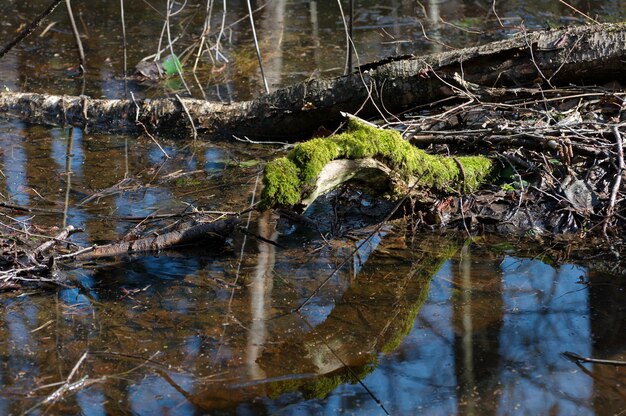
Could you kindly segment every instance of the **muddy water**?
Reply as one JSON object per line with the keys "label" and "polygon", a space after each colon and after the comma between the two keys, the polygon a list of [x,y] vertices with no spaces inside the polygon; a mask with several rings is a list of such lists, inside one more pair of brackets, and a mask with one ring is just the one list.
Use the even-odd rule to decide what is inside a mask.
{"label": "muddy water", "polygon": [[[226,247],[197,247],[154,255],[61,266],[57,274],[68,282],[65,288],[0,293],[0,414],[69,414],[429,414],[619,414],[626,409],[624,368],[598,364],[576,365],[561,354],[567,351],[594,358],[626,360],[625,278],[594,271],[592,264],[573,265],[546,258],[532,259],[519,256],[521,247],[484,240],[469,243],[461,236],[412,235],[402,223],[390,224],[363,245],[370,228],[350,230],[331,227],[341,235],[327,242],[318,233],[294,224],[276,224],[277,219],[267,214],[250,218],[253,231],[280,244],[276,247],[236,233]],[[30,212],[1,209],[1,233],[30,224],[43,234],[69,223],[84,230],[71,238],[80,245],[115,240],[130,233],[158,231],[171,221],[142,221],[147,215],[205,210],[205,219],[244,209],[254,196],[259,169],[280,147],[237,142],[183,141],[92,134],[78,129],[50,128],[0,121],[0,191],[2,202],[29,208]],[[432,52],[508,36],[523,23],[529,29],[582,22],[585,18],[558,2],[495,2],[474,2],[444,1],[379,3],[355,2],[355,46],[363,63],[395,54]],[[60,7],[43,26],[53,23],[42,37],[40,30],[0,61],[0,84],[8,89],[112,97],[184,94],[181,80],[147,84],[124,79],[118,2],[102,1],[74,4],[87,55],[87,76],[78,78],[74,45],[64,9]],[[314,76],[340,75],[344,66],[343,26],[335,3],[271,1],[255,16],[270,89]],[[215,4],[210,26],[213,63],[206,53],[200,60],[196,79],[186,70],[185,80],[194,96],[226,101],[255,97],[263,90],[247,21],[235,22],[245,15],[246,2],[228,2],[223,36],[216,47],[222,19],[221,5]],[[157,50],[166,2],[126,3],[129,66]],[[172,19],[172,36],[183,34],[174,46],[189,68],[195,60],[193,45],[202,24],[206,4],[191,3]],[[0,6],[4,19],[0,29],[2,45],[49,2],[4,1]],[[624,19],[622,1],[571,3],[583,13],[603,21]],[[347,264],[331,277],[332,270],[347,258]],[[298,313],[293,310],[314,295]]]}

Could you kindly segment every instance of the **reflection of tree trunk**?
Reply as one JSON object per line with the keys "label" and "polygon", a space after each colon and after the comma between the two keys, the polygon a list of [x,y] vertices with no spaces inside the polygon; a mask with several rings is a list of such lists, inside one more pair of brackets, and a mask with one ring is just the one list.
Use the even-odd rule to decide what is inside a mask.
{"label": "reflection of tree trunk", "polygon": [[465,398],[465,414],[472,416],[476,413],[476,407],[475,398],[473,393],[476,386],[476,381],[474,371],[474,356],[472,316],[471,257],[469,246],[464,246],[461,252],[461,258],[459,264],[460,273],[461,305],[460,304],[461,314],[462,333],[460,342],[461,348],[461,355],[457,357],[457,361],[462,361],[462,371],[457,367],[457,372],[460,376],[458,382],[461,387],[460,395]]}
{"label": "reflection of tree trunk", "polygon": [[[454,74],[463,74],[465,81],[485,86],[515,86],[534,83],[543,77],[550,79],[552,84],[598,82],[624,79],[623,61],[626,57],[626,24],[607,24],[519,34],[509,39],[480,46],[424,56],[383,61],[363,66],[361,72],[329,80],[317,80],[300,83],[263,96],[254,101],[225,105],[190,99],[182,100],[197,128],[204,133],[228,135],[232,133],[256,136],[279,136],[296,138],[310,134],[322,125],[329,126],[341,120],[340,111],[358,112],[361,117],[379,116],[381,107],[393,114],[414,106],[457,95],[450,85],[455,83]],[[0,111],[39,124],[70,124],[108,131],[142,131],[135,123],[136,118],[150,128],[185,133],[189,127],[189,118],[179,99],[147,100],[101,100],[78,97],[2,92],[0,96]]]}
{"label": "reflection of tree trunk", "polygon": [[[275,262],[275,246],[259,241],[258,245],[259,249],[257,264],[249,285],[250,295],[250,305],[252,322],[249,330],[245,358],[249,376],[253,380],[264,378],[265,374],[257,362],[266,339],[267,335],[266,319],[271,305],[271,295],[273,283],[272,272]],[[258,231],[260,236],[268,240],[275,241],[279,234],[274,229],[270,211],[265,212],[261,214],[258,223]]]}
{"label": "reflection of tree trunk", "polygon": [[312,39],[314,43],[313,53],[314,59],[315,68],[321,68],[321,62],[322,62],[320,50],[320,46],[321,44],[319,34],[318,6],[316,0],[311,0],[309,4],[310,10],[310,17],[312,32]]}
{"label": "reflection of tree trunk", "polygon": [[283,40],[285,25],[285,10],[286,0],[273,0],[263,9],[264,18],[259,21],[260,43],[265,46],[263,54],[264,60],[264,67],[270,89],[271,91],[275,85],[281,85],[281,78],[283,71]]}
{"label": "reflection of tree trunk", "polygon": [[[430,36],[432,36],[434,40],[438,41],[441,39],[440,30],[441,25],[440,22],[440,6],[441,0],[428,0],[428,17],[430,21],[430,26],[432,27],[433,31]],[[435,52],[440,52],[442,48],[441,43],[436,42],[432,42],[432,47]]]}
{"label": "reflection of tree trunk", "polygon": [[66,187],[65,194],[64,205],[63,218],[63,222],[62,226],[64,229],[67,225],[68,213],[70,206],[70,194],[73,174],[71,166],[72,166],[72,158],[74,157],[72,149],[73,149],[74,129],[70,129],[70,133],[69,133],[66,151],[65,166]]}
{"label": "reflection of tree trunk", "polygon": [[[620,289],[620,282],[623,288],[625,281],[616,277],[603,274],[590,275],[591,284],[588,286],[589,302],[592,349],[592,358],[624,360],[626,355],[626,292]],[[593,407],[597,414],[618,414],[624,410],[624,400],[626,400],[626,387],[623,368],[607,365],[594,365],[590,368],[594,377]],[[607,281],[603,282],[603,275]]]}
{"label": "reflection of tree trunk", "polygon": [[[501,293],[502,286],[500,274],[495,272],[483,273],[472,266],[470,247],[464,247],[454,280],[461,292],[461,296],[455,305],[453,321],[456,335],[454,341],[456,378],[459,388],[459,414],[478,415],[478,405],[475,395],[478,387],[495,380],[494,375],[500,371],[500,352],[499,337],[503,322],[503,313]],[[480,405],[481,413],[494,414],[498,403],[491,403],[487,400],[483,400]],[[498,270],[496,266],[491,270]]]}

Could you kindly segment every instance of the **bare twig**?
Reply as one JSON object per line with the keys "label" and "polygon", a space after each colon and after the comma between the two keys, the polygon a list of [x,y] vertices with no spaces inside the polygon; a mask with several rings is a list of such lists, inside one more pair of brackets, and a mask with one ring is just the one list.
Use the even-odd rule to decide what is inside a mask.
{"label": "bare twig", "polygon": [[497,13],[496,8],[496,0],[493,0],[492,7],[492,11],[497,19],[501,27],[504,27],[504,25],[502,21]]}
{"label": "bare twig", "polygon": [[250,0],[247,0],[247,4],[249,15],[252,32],[254,43],[259,65],[262,78],[264,85],[265,91],[268,95],[270,91],[267,80],[265,74],[261,54],[259,47],[255,26],[252,8]]}
{"label": "bare twig", "polygon": [[183,85],[190,96],[192,95],[190,90],[183,76],[181,67],[178,63],[178,61],[174,52],[172,39],[170,31],[170,18],[176,15],[182,11],[185,6],[186,2],[175,12],[172,12],[172,10],[174,3],[173,1],[167,0],[167,9],[166,20],[165,25],[168,43],[169,49],[171,54],[174,59],[174,65]]}
{"label": "bare twig", "polygon": [[158,147],[167,159],[171,158],[170,157],[160,144],[158,142],[154,136],[150,134],[146,126],[139,119],[140,112],[140,108],[138,104],[135,99],[134,95],[131,91],[131,98],[136,108],[135,121],[136,124],[142,127],[145,133]]}
{"label": "bare twig", "polygon": [[80,38],[80,34],[77,27],[73,14],[71,4],[71,0],[66,0],[67,11],[68,15],[72,28],[73,34],[74,34],[78,52],[79,56],[80,68],[81,73],[86,73],[86,64],[84,51],[81,39]]}
{"label": "bare twig", "polygon": [[61,2],[63,0],[54,0],[48,7],[17,35],[13,40],[3,47],[0,51],[0,58],[1,58],[14,47],[33,32],[42,22],[46,17],[50,15]]}
{"label": "bare twig", "polygon": [[596,359],[582,356],[573,352],[566,351],[562,353],[565,357],[572,361],[577,363],[581,362],[598,364],[618,366],[626,366],[626,361],[612,360]]}
{"label": "bare twig", "polygon": [[72,234],[76,232],[81,231],[70,224],[66,227],[60,232],[52,239],[45,242],[33,250],[33,255],[36,256],[44,253],[54,245],[65,240]]}
{"label": "bare twig", "polygon": [[596,24],[600,24],[600,22],[586,14],[581,11],[563,0],[557,0],[561,3],[592,22],[592,23]]}
{"label": "bare twig", "polygon": [[193,119],[188,109],[185,104],[181,98],[177,93],[176,95],[175,95],[182,107],[189,120],[192,131],[192,132],[193,141],[195,142],[198,136],[196,127],[195,126]]}
{"label": "bare twig", "polygon": [[127,87],[128,89],[127,80],[127,70],[128,72],[127,63],[127,43],[126,32],[125,21],[124,4],[124,0],[120,0],[120,15],[122,27],[123,54],[123,75],[124,81],[125,93],[127,93]]}
{"label": "bare twig", "polygon": [[607,228],[613,216],[617,197],[621,186],[622,176],[625,171],[625,167],[622,137],[617,125],[611,126],[611,130],[615,138],[616,144],[616,151],[618,162],[618,170],[615,176],[615,181],[612,190],[603,227],[603,234],[607,237]]}

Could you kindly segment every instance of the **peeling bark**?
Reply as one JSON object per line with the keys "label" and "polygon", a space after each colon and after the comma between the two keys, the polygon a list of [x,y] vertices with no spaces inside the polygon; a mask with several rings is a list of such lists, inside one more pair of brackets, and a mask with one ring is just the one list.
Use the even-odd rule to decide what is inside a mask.
{"label": "peeling bark", "polygon": [[595,84],[611,80],[624,80],[626,73],[623,69],[626,58],[626,24],[604,24],[518,34],[509,39],[475,47],[437,54],[390,59],[361,67],[359,72],[328,80],[312,80],[281,89],[252,101],[227,105],[194,99],[124,100],[109,100],[27,93],[0,92],[0,112],[32,123],[54,125],[70,125],[108,132],[140,132],[144,128],[137,125],[136,119],[150,130],[183,136],[190,129],[190,121],[183,107],[188,109],[194,124],[200,133],[225,136],[232,134],[295,139],[309,135],[321,125],[332,126],[341,120],[340,110],[355,113],[365,118],[380,115],[380,110],[393,115],[412,107],[455,95],[465,89],[454,80],[454,73],[462,73],[466,81],[487,87],[510,86],[539,83],[549,86],[566,83]]}

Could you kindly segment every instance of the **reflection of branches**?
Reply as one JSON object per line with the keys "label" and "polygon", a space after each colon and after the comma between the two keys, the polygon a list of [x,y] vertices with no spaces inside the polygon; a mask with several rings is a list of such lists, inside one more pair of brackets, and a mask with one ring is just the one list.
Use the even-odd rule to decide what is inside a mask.
{"label": "reflection of branches", "polygon": [[[514,367],[518,376],[523,379],[531,385],[545,392],[547,392],[558,398],[568,401],[578,407],[588,407],[590,404],[588,399],[573,396],[568,394],[561,389],[556,389],[546,381],[544,382],[542,378],[538,378],[536,374],[530,371],[525,371],[525,363],[521,362],[517,362],[509,360],[509,361],[503,363],[505,367]],[[549,369],[552,373],[559,369],[565,372],[565,369],[555,366]]]}
{"label": "reflection of branches", "polygon": [[[61,399],[69,393],[75,393],[94,384],[100,383],[112,378],[120,377],[131,373],[143,367],[151,360],[161,352],[159,351],[155,352],[150,358],[139,365],[123,372],[111,375],[107,375],[93,379],[91,379],[87,376],[84,376],[79,380],[72,382],[72,380],[89,354],[86,350],[75,365],[66,379],[59,388],[49,395],[42,401],[36,404],[24,413],[27,414],[44,405],[49,405],[45,412],[46,413],[57,401]],[[53,384],[40,387],[42,388],[51,387],[59,384],[54,382]]]}

